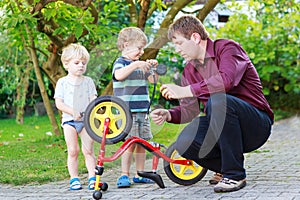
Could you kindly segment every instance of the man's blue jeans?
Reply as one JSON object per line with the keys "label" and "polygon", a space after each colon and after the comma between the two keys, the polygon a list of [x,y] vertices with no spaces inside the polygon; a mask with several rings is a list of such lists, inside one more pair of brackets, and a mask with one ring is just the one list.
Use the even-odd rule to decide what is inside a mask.
{"label": "man's blue jeans", "polygon": [[266,112],[257,109],[248,103],[236,97],[226,94],[214,94],[208,101],[206,107],[206,116],[201,116],[193,120],[190,124],[185,127],[177,139],[175,149],[185,158],[193,160],[200,165],[215,172],[222,173],[223,177],[235,180],[242,180],[247,176],[244,167],[244,153],[250,152],[262,146],[267,140],[270,135],[273,122]]}

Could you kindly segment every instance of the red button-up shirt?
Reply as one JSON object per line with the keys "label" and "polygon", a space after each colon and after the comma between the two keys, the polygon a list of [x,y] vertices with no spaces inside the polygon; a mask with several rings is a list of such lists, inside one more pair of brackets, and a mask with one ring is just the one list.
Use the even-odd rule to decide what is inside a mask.
{"label": "red button-up shirt", "polygon": [[190,98],[185,98],[180,100],[180,106],[173,108],[169,110],[172,117],[171,123],[184,123],[189,122],[194,118],[200,114],[200,102],[205,106],[211,94],[223,92],[239,98],[249,103],[258,109],[267,112],[271,119],[274,120],[274,114],[262,91],[262,87],[260,79],[254,66],[245,52],[239,44],[231,40],[221,39],[214,41],[208,38],[205,58],[203,64],[197,64],[194,62],[189,62],[185,67],[182,76],[182,86],[186,86],[190,85],[194,97]]}

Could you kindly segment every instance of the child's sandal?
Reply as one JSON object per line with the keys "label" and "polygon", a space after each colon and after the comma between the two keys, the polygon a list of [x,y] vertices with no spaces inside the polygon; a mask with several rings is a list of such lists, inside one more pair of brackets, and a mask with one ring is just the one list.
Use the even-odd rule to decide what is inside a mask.
{"label": "child's sandal", "polygon": [[79,178],[74,178],[70,180],[70,190],[81,190],[82,188],[82,184],[81,186]]}
{"label": "child's sandal", "polygon": [[136,183],[154,183],[154,181],[148,178],[140,177],[133,177],[133,182]]}
{"label": "child's sandal", "polygon": [[117,181],[117,187],[120,188],[126,188],[131,186],[130,180],[128,176],[126,175],[122,175],[124,176],[120,176]]}
{"label": "child's sandal", "polygon": [[96,177],[92,177],[88,179],[88,189],[90,190],[94,190],[96,181]]}

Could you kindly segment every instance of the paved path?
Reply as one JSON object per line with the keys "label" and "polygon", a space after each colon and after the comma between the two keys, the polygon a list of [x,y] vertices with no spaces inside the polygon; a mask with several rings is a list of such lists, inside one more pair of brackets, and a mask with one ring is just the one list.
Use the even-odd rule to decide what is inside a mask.
{"label": "paved path", "polygon": [[[131,188],[123,189],[117,189],[115,183],[120,171],[118,170],[110,171],[105,169],[102,180],[109,184],[108,191],[104,192],[102,199],[126,200],[139,199],[147,200],[158,199],[182,199],[191,200],[195,199],[212,200],[243,199],[252,200],[300,200],[300,117],[294,117],[289,119],[276,122],[273,128],[272,134],[268,142],[260,149],[255,153],[246,154],[247,186],[243,189],[235,192],[220,194],[213,192],[213,187],[208,184],[208,180],[211,176],[213,172],[208,172],[206,176],[199,182],[191,186],[180,186],[170,181],[166,176],[160,164],[160,172],[166,186],[165,190],[160,188],[154,184],[139,185],[135,184]],[[56,200],[67,199],[65,200],[92,199],[92,192],[86,189],[87,185],[85,181],[84,185],[84,189],[80,191],[68,191],[68,180],[37,186],[26,186],[16,187],[5,185],[0,185],[0,200],[13,200],[17,199],[28,200],[47,199]]]}

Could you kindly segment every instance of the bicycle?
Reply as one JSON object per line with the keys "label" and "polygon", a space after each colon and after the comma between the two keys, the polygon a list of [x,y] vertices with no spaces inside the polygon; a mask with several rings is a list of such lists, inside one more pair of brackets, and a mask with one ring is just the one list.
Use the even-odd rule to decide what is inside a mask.
{"label": "bicycle", "polygon": [[[166,188],[161,177],[157,172],[157,167],[159,162],[159,158],[163,158],[163,164],[164,170],[169,179],[178,184],[188,186],[196,183],[202,179],[207,172],[207,169],[202,167],[193,161],[191,160],[187,160],[179,155],[174,147],[175,143],[171,144],[164,153],[159,149],[164,146],[156,142],[150,143],[140,138],[132,136],[125,140],[125,138],[128,134],[132,125],[132,119],[130,110],[123,100],[114,96],[100,96],[90,103],[86,109],[84,121],[87,132],[93,140],[101,144],[95,170],[96,176],[95,188],[93,194],[93,198],[97,200],[102,198],[102,191],[106,191],[108,188],[108,184],[104,182],[100,182],[100,178],[104,171],[104,162],[111,162],[119,158],[132,144],[136,143],[143,146],[145,149],[153,154],[152,163],[152,171],[139,171],[138,175],[142,177],[149,178],[155,182],[160,188]],[[112,156],[108,157],[105,156],[105,146],[108,145],[115,144],[122,141],[124,142],[116,152]]]}

